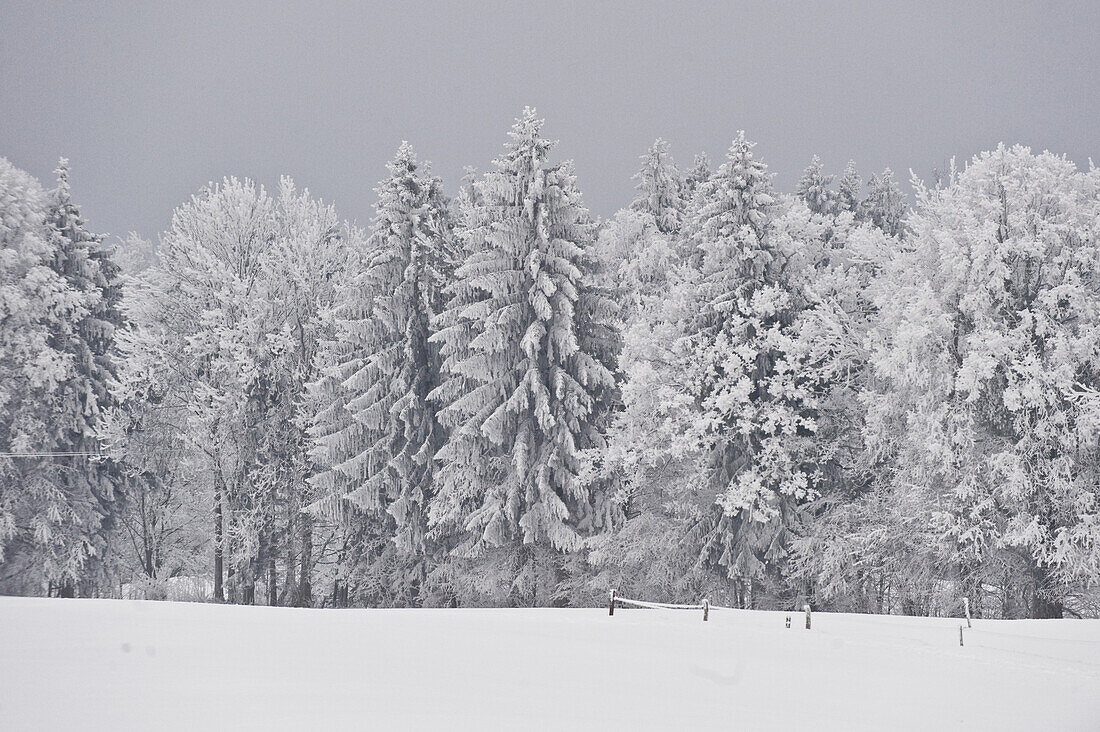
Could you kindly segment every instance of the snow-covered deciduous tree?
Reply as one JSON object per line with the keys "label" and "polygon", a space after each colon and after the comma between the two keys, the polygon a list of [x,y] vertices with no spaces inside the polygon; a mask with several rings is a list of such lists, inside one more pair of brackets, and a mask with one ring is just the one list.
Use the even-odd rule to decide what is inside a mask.
{"label": "snow-covered deciduous tree", "polygon": [[571,163],[549,163],[551,142],[541,137],[542,122],[529,107],[509,132],[511,139],[492,171],[477,182],[477,199],[461,217],[460,236],[466,253],[451,289],[453,300],[437,320],[439,330],[431,339],[442,346],[446,379],[432,394],[443,407],[440,418],[452,429],[449,441],[439,452],[438,492],[430,512],[435,525],[461,534],[460,550],[541,544],[564,552],[579,548],[583,536],[601,525],[596,499],[581,478],[581,450],[603,444],[599,428],[616,389],[606,351],[615,334],[611,319],[615,306],[592,287],[594,225],[581,202]]}
{"label": "snow-covered deciduous tree", "polygon": [[965,585],[1001,587],[1002,615],[1057,616],[1073,588],[1098,576],[1097,421],[1095,338],[1098,332],[1095,298],[1098,258],[1096,229],[1100,210],[1096,172],[1080,173],[1071,162],[1048,153],[1033,155],[1026,147],[1001,148],[977,157],[943,189],[929,190],[917,184],[918,202],[903,272],[884,296],[873,364],[885,388],[869,395],[869,424],[879,449],[890,452],[894,488],[921,491]]}
{"label": "snow-covered deciduous tree", "polygon": [[[284,179],[275,198],[249,180],[228,179],[206,188],[175,212],[170,229],[162,237],[158,265],[141,276],[145,293],[132,314],[134,332],[126,338],[131,357],[119,381],[125,404],[135,411],[119,421],[139,430],[148,424],[151,446],[183,440],[200,464],[194,490],[208,491],[213,497],[214,594],[225,600],[225,564],[228,559],[230,599],[254,602],[256,583],[266,579],[268,602],[308,603],[313,541],[309,523],[299,512],[310,498],[306,481],[311,471],[303,409],[306,383],[314,380],[313,363],[323,322],[321,314],[334,298],[333,283],[340,280],[347,261],[346,244],[332,208],[316,201]],[[155,416],[136,394],[153,393],[171,409]],[[132,456],[135,478],[146,472],[147,456]],[[277,567],[286,569],[281,593],[278,589]]]}

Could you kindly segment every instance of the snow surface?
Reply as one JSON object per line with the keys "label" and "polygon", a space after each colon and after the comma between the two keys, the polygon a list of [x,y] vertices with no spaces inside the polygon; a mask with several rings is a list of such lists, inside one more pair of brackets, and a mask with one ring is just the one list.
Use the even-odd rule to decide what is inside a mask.
{"label": "snow surface", "polygon": [[1100,621],[977,621],[958,646],[958,620],[816,613],[809,632],[800,613],[792,614],[792,628],[784,628],[785,613],[713,610],[706,624],[700,612],[618,608],[611,618],[605,609],[312,610],[138,601],[0,598],[0,727],[6,730],[79,729],[493,729],[760,729],[837,729],[1100,730]]}

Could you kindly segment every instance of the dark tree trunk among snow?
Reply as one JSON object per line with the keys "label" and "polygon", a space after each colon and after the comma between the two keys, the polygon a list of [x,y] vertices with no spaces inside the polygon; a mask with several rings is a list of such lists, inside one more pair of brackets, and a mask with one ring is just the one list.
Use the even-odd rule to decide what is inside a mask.
{"label": "dark tree trunk among snow", "polygon": [[225,595],[223,581],[223,508],[222,504],[223,500],[224,488],[220,470],[215,479],[214,532],[214,588],[213,593],[215,602],[225,602]]}
{"label": "dark tree trunk among snow", "polygon": [[296,528],[295,523],[295,517],[296,511],[292,505],[288,503],[285,536],[286,571],[284,593],[284,604],[288,606],[298,606],[297,593],[298,589],[297,570],[297,558],[295,552],[295,544],[294,540]]}
{"label": "dark tree trunk among snow", "polygon": [[297,606],[308,607],[312,605],[311,573],[312,557],[312,518],[307,514],[301,514],[299,518],[301,525],[301,544],[302,550],[300,572],[300,579],[298,589]]}

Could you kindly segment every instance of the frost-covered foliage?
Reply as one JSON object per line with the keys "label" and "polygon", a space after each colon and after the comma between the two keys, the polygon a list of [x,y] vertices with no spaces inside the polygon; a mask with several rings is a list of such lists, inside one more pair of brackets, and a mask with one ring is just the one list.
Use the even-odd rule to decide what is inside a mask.
{"label": "frost-covered foliage", "polygon": [[592,286],[594,225],[580,200],[571,163],[549,163],[551,142],[540,136],[542,121],[528,108],[510,131],[511,139],[491,171],[476,183],[476,196],[461,214],[459,234],[466,255],[451,287],[452,300],[437,322],[439,330],[431,339],[442,346],[446,379],[432,395],[442,406],[441,419],[451,430],[449,441],[436,455],[440,465],[431,519],[441,532],[457,534],[460,552],[470,553],[490,548],[544,544],[564,552],[578,548],[583,536],[601,527],[600,499],[583,479],[582,451],[603,445],[599,428],[615,388],[606,347],[614,336],[612,303]]}

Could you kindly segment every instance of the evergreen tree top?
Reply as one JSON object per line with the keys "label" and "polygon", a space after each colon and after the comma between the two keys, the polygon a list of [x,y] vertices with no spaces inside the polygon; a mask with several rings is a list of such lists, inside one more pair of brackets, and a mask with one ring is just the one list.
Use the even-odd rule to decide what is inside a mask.
{"label": "evergreen tree top", "polygon": [[684,183],[669,151],[669,144],[661,138],[657,138],[645,155],[640,156],[641,164],[640,171],[632,178],[637,181],[635,188],[637,193],[630,207],[638,211],[646,211],[653,215],[662,233],[671,233],[679,230],[683,198]]}
{"label": "evergreen tree top", "polygon": [[824,213],[829,210],[833,196],[829,188],[835,176],[824,174],[820,157],[814,155],[809,166],[805,170],[796,188],[796,194],[805,202],[813,213]]}
{"label": "evergreen tree top", "polygon": [[858,211],[863,186],[863,182],[858,172],[854,161],[850,160],[847,165],[843,174],[838,183],[838,200],[841,210]]}
{"label": "evergreen tree top", "polygon": [[689,180],[699,182],[709,177],[711,173],[711,169],[709,157],[706,152],[700,152],[695,156],[693,166],[688,175]]}
{"label": "evergreen tree top", "polygon": [[386,167],[389,174],[375,189],[378,199],[376,206],[375,229],[385,228],[385,223],[397,207],[408,208],[417,208],[432,198],[443,199],[442,182],[439,178],[432,175],[430,163],[419,161],[413,148],[407,141],[403,141]]}
{"label": "evergreen tree top", "polygon": [[55,192],[59,199],[69,200],[70,195],[69,172],[69,160],[64,157],[59,157],[58,166],[54,171],[58,184]]}
{"label": "evergreen tree top", "polygon": [[726,160],[712,176],[702,184],[697,199],[691,229],[696,236],[721,237],[737,235],[740,228],[747,225],[759,236],[763,234],[770,212],[776,201],[775,192],[771,181],[772,177],[764,163],[753,156],[754,143],[746,139],[744,131],[740,131],[728,151]]}
{"label": "evergreen tree top", "polygon": [[71,188],[69,180],[69,162],[67,158],[61,157],[58,162],[58,167],[54,170],[57,180],[57,185],[50,194],[50,214],[53,226],[63,235],[74,242],[91,242],[100,243],[105,237],[100,234],[95,234],[85,229],[85,222],[78,209],[71,199]]}
{"label": "evergreen tree top", "polygon": [[508,134],[511,139],[505,145],[505,153],[492,162],[501,171],[514,168],[517,163],[529,170],[537,169],[546,159],[551,149],[556,145],[556,141],[541,138],[541,131],[545,119],[539,118],[534,107],[527,106],[520,117],[516,119]]}

